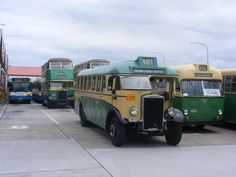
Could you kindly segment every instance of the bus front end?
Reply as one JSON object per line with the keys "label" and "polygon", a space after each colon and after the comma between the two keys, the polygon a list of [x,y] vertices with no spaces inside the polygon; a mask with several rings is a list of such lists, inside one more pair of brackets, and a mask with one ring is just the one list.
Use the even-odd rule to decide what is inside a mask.
{"label": "bus front end", "polygon": [[29,78],[12,78],[8,85],[9,87],[9,101],[10,103],[17,102],[23,102],[30,103],[32,100],[32,83],[31,83]]}

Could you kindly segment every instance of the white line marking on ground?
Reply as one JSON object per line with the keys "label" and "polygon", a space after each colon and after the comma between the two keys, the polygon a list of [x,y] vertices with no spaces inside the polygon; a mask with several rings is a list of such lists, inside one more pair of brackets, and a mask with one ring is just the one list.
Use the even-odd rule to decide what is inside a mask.
{"label": "white line marking on ground", "polygon": [[0,119],[2,119],[3,113],[4,113],[6,108],[8,104],[9,103],[6,103],[0,115]]}
{"label": "white line marking on ground", "polygon": [[55,123],[58,124],[60,123],[56,120],[45,111],[41,109],[38,105],[34,104],[32,105],[34,105],[43,113],[51,120]]}

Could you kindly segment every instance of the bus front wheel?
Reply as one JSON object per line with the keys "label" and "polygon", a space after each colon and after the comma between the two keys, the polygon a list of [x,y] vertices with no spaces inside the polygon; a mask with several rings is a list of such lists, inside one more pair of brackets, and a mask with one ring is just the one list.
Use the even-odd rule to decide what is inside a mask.
{"label": "bus front wheel", "polygon": [[113,116],[110,123],[109,129],[109,133],[112,140],[112,144],[115,146],[122,146],[125,140],[125,125],[121,124],[115,116]]}
{"label": "bus front wheel", "polygon": [[182,125],[181,123],[173,122],[167,122],[167,129],[165,133],[165,137],[166,141],[169,145],[177,146],[175,145],[179,144],[180,141],[182,137]]}

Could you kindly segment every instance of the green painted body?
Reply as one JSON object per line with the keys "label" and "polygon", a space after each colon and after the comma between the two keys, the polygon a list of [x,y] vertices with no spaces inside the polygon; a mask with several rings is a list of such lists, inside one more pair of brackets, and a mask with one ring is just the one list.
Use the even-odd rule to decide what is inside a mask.
{"label": "green painted body", "polygon": [[90,97],[81,97],[80,100],[81,104],[85,107],[83,107],[87,120],[88,120],[93,123],[104,129],[105,129],[107,118],[108,115],[110,110],[111,110],[113,106],[110,104],[100,99],[98,99]]}
{"label": "green painted body", "polygon": [[232,123],[236,123],[236,93],[228,94],[226,92],[225,96],[224,111],[224,121]]}
{"label": "green painted body", "polygon": [[58,70],[47,70],[46,75],[46,79],[47,81],[54,80],[62,81],[64,80],[68,81],[69,80],[73,81],[74,79],[74,74],[72,68],[71,70],[65,69],[62,69]]}
{"label": "green painted body", "polygon": [[[44,73],[43,77],[44,77],[46,82],[54,81],[59,82],[64,82],[73,81],[74,83],[74,76],[73,69],[59,69],[57,70],[48,70]],[[66,91],[67,93],[67,98],[68,102],[74,102],[74,87],[70,87],[66,88],[50,89],[50,88],[44,91],[43,92],[43,96],[45,100],[56,101],[58,100],[58,92],[62,90]]]}
{"label": "green painted body", "polygon": [[[58,100],[58,92],[61,90],[48,90],[47,92],[47,96],[50,97],[52,98],[49,100]],[[67,99],[69,97],[73,97],[74,95],[74,88],[68,88],[66,89],[67,93]],[[63,90],[65,90],[64,88]]]}
{"label": "green painted body", "polygon": [[203,124],[214,123],[214,122],[222,120],[223,115],[222,117],[218,114],[218,110],[223,110],[224,104],[224,98],[222,97],[213,98],[207,97],[200,97],[202,98],[196,97],[177,97],[173,98],[173,103],[174,107],[178,109],[184,113],[184,110],[188,110],[188,114],[185,118],[185,123],[188,124]]}

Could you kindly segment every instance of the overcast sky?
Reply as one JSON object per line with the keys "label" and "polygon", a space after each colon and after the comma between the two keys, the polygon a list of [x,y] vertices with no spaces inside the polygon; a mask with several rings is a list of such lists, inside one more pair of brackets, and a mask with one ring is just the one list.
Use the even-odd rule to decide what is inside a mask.
{"label": "overcast sky", "polygon": [[162,55],[157,53],[163,53],[167,66],[180,64],[201,63],[206,63],[207,54],[204,46],[197,44],[191,44],[190,41],[205,43],[209,49],[209,60],[211,65],[220,68],[229,68],[236,67],[236,0],[230,0],[131,0],[46,0],[1,0],[0,7],[0,23],[7,24],[2,27],[10,64],[24,66],[40,66],[50,58],[55,57],[64,57],[71,58],[75,64],[94,58],[102,58],[107,59],[114,63],[129,60],[135,59],[139,56],[156,56],[159,60],[159,64],[163,63]]}

